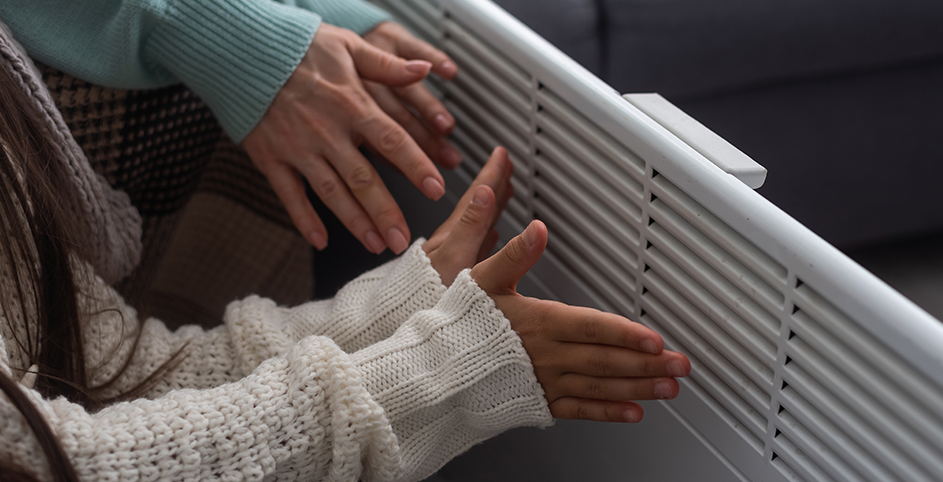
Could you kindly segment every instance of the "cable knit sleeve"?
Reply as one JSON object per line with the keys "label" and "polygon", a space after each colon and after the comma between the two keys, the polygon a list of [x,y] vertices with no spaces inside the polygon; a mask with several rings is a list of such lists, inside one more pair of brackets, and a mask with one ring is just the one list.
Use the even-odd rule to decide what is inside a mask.
{"label": "cable knit sleeve", "polygon": [[[253,296],[229,304],[224,317],[224,325],[208,331],[196,326],[186,326],[172,332],[161,321],[150,319],[141,325],[142,333],[135,345],[137,312],[119,301],[119,310],[112,309],[117,296],[111,289],[104,286],[90,297],[86,311],[100,314],[96,323],[86,329],[86,355],[92,366],[101,366],[94,374],[93,384],[104,383],[120,373],[107,395],[114,395],[132,388],[183,349],[187,359],[167,373],[149,393],[151,398],[179,388],[208,388],[237,380],[250,373],[265,360],[283,354],[301,339],[311,335],[330,337],[344,352],[351,353],[387,338],[414,313],[433,308],[446,289],[422,248],[424,240],[420,239],[398,258],[358,277],[343,287],[333,299],[311,302],[291,308],[277,306],[272,300]],[[123,361],[132,356],[131,363],[125,368]]]}
{"label": "cable knit sleeve", "polygon": [[[232,375],[248,370],[240,379],[207,388],[172,389],[153,398],[115,404],[92,414],[64,399],[46,400],[30,389],[28,393],[50,423],[83,479],[298,480],[419,480],[473,444],[509,428],[524,425],[548,426],[552,421],[542,392],[519,338],[487,295],[478,288],[466,269],[443,294],[439,281],[424,278],[434,273],[418,242],[400,261],[371,272],[332,302],[311,303],[290,309],[277,307],[267,300],[251,297],[229,306],[225,326],[203,333],[190,328],[174,334],[198,350],[189,354],[178,374],[198,378],[215,370]],[[0,397],[0,453],[23,461],[45,460],[37,442],[16,411]],[[110,332],[126,336],[112,321],[88,332],[88,339],[107,339]],[[305,329],[322,327],[351,349],[370,344],[352,353],[326,336],[300,336]],[[148,358],[155,333],[144,332],[136,357]],[[0,350],[0,368],[10,374],[8,353]],[[405,298],[397,298],[399,289],[411,290]],[[154,330],[157,322],[149,321],[144,330]],[[355,334],[359,328],[371,334],[361,337]],[[42,463],[30,466],[42,471]]]}

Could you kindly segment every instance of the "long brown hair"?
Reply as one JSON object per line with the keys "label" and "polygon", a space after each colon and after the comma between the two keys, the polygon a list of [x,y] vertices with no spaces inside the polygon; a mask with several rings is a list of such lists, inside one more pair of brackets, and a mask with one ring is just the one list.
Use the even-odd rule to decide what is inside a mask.
{"label": "long brown hair", "polygon": [[[89,260],[89,248],[80,233],[82,221],[67,209],[78,197],[78,192],[63,162],[56,139],[34,104],[8,69],[0,68],[0,197],[0,267],[7,266],[8,272],[0,278],[0,312],[9,324],[18,319],[28,327],[25,331],[12,329],[14,343],[38,369],[35,387],[45,398],[62,396],[91,410],[120,399],[139,395],[153,386],[164,374],[182,361],[183,349],[138,385],[116,397],[105,397],[101,394],[122,374],[124,368],[102,385],[91,387],[83,349],[82,320],[90,314],[81,314],[78,301],[79,288],[88,284],[74,268],[75,259]],[[15,381],[0,369],[0,389],[23,415],[42,446],[56,480],[67,481],[78,480],[75,470],[48,424]],[[0,461],[0,470],[6,476],[22,480],[33,480],[23,461]],[[126,369],[135,350],[133,348],[124,365]],[[140,329],[134,342],[135,349],[140,336]]]}

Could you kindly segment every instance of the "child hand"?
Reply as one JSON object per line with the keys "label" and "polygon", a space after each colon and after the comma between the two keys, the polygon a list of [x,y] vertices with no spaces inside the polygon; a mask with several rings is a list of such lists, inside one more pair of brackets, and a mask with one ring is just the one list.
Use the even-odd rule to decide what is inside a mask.
{"label": "child hand", "polygon": [[617,315],[586,308],[570,306],[556,302],[524,297],[516,292],[516,284],[540,257],[547,243],[547,228],[541,221],[533,221],[522,234],[514,238],[498,253],[475,266],[470,273],[481,288],[488,293],[519,335],[532,361],[537,378],[543,387],[552,414],[559,418],[620,422],[636,422],[642,420],[643,408],[630,400],[669,399],[677,396],[680,387],[674,377],[685,377],[692,369],[689,361],[683,354],[663,350],[663,340],[655,331]]}
{"label": "child hand", "polygon": [[423,246],[423,248],[444,284],[448,287],[463,269],[469,268],[486,257],[492,250],[498,238],[498,233],[493,228],[513,193],[513,188],[510,182],[513,166],[504,148],[498,147],[494,151],[486,164],[456,206],[452,214],[435,232]]}

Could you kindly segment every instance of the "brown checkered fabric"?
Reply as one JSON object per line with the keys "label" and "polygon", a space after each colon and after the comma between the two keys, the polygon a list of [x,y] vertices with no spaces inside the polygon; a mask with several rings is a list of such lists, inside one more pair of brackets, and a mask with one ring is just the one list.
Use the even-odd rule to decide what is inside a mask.
{"label": "brown checkered fabric", "polygon": [[308,300],[313,292],[312,249],[295,230],[286,212],[264,177],[255,168],[242,149],[227,138],[206,105],[182,85],[150,90],[120,90],[93,85],[48,67],[40,66],[43,78],[72,133],[96,172],[104,176],[112,186],[127,193],[143,218],[143,253],[141,263],[117,288],[133,306],[172,325],[198,323],[207,326],[218,324],[227,302],[253,293],[270,297],[283,304],[296,304]]}

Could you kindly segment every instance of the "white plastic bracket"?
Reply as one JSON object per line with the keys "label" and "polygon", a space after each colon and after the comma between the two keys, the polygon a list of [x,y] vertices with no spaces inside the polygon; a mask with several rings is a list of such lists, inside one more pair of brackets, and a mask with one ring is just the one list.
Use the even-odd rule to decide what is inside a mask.
{"label": "white plastic bracket", "polygon": [[674,105],[657,93],[643,93],[639,94],[626,94],[622,97],[691,147],[725,172],[732,175],[751,188],[756,189],[764,184],[767,174],[767,169]]}

